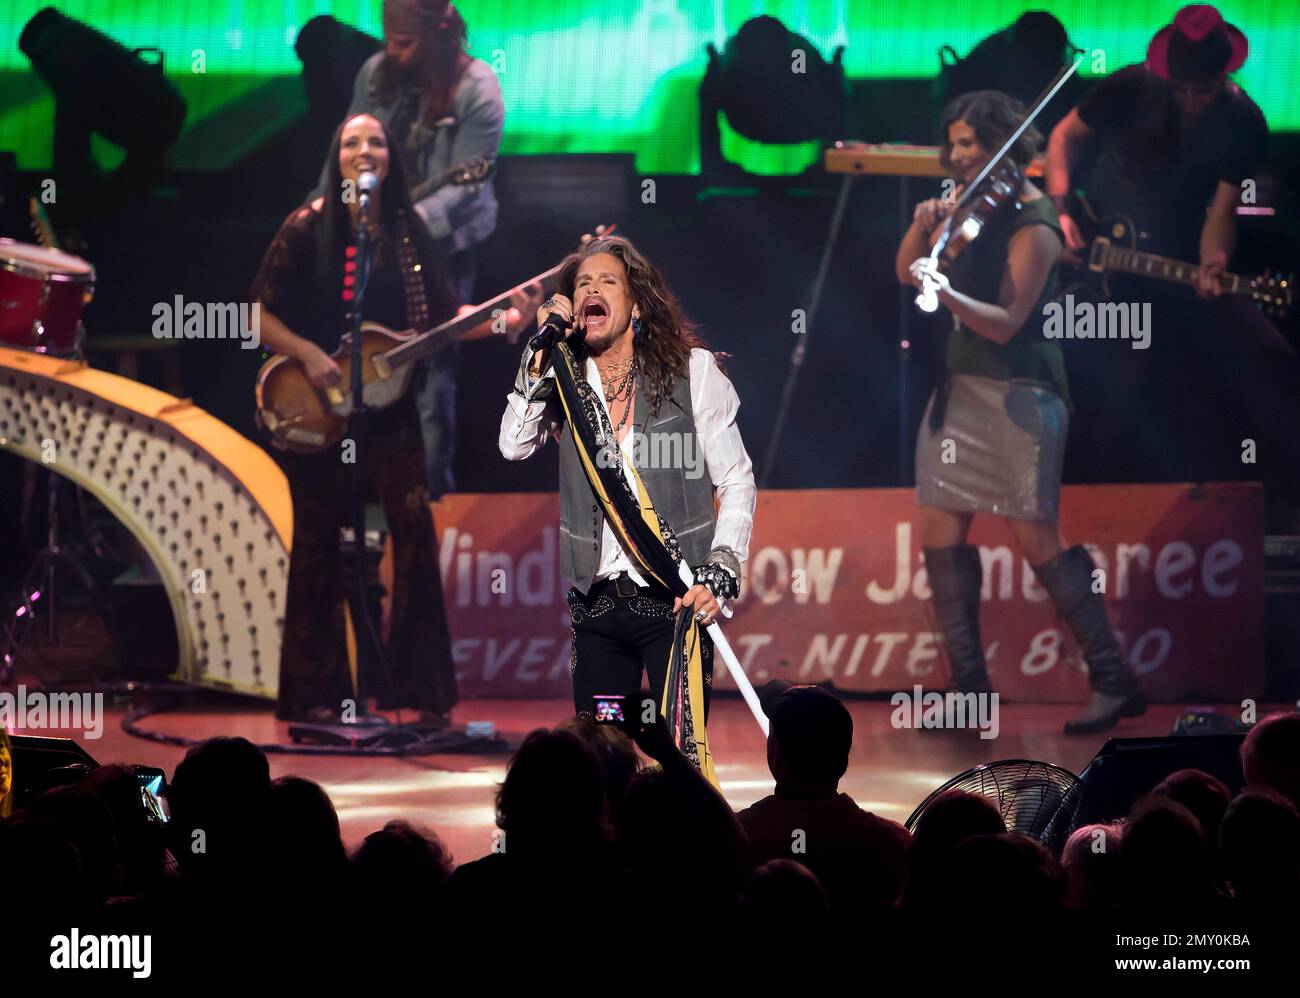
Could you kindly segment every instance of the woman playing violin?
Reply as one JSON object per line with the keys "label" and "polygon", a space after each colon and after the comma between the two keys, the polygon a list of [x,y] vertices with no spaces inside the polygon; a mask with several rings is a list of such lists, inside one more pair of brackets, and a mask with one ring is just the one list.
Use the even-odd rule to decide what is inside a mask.
{"label": "woman playing violin", "polygon": [[[1044,336],[1044,307],[1058,292],[1057,261],[1064,247],[1057,213],[1049,198],[1022,176],[1042,138],[1031,125],[1005,155],[1014,171],[994,170],[1013,183],[1000,198],[988,179],[963,205],[960,197],[1023,120],[1024,106],[1001,91],[979,91],[958,97],[942,113],[940,160],[956,184],[952,194],[920,203],[897,251],[896,272],[900,282],[931,289],[952,317],[942,378],[931,396],[916,444],[916,468],[922,542],[937,622],[945,637],[955,690],[980,693],[991,691],[978,622],[982,572],[979,550],[966,542],[973,515],[983,512],[1001,516],[1078,643],[1088,664],[1092,696],[1084,712],[1065,726],[1068,734],[1108,730],[1122,717],[1139,716],[1146,708],[1137,675],[1126,662],[1110,628],[1101,596],[1092,590],[1092,558],[1082,546],[1067,547],[1058,526],[1059,493],[1068,425],[1069,400],[1063,355],[1057,342]],[[957,228],[979,236],[957,253],[960,240],[948,238],[949,252],[931,260],[931,248]],[[981,227],[966,223],[971,205],[984,203],[973,218]]]}

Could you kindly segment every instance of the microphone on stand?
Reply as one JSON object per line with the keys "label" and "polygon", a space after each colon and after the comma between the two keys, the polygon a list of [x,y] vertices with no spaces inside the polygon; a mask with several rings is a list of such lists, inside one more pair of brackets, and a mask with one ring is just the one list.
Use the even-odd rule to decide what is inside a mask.
{"label": "microphone on stand", "polygon": [[359,176],[357,185],[362,209],[368,208],[371,196],[377,188],[379,183],[377,175],[372,171],[365,171]]}
{"label": "microphone on stand", "polygon": [[358,176],[357,185],[359,200],[359,224],[357,233],[358,255],[357,261],[361,269],[355,294],[356,303],[355,308],[359,308],[369,276],[369,261],[363,245],[367,238],[367,227],[370,223],[371,199],[379,184],[379,179],[373,171],[365,171]]}

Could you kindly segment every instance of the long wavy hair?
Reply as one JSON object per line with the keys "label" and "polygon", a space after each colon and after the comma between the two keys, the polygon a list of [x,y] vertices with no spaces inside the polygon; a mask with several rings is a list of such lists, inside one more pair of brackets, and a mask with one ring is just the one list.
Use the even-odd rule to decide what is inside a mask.
{"label": "long wavy hair", "polygon": [[[415,244],[426,280],[430,319],[437,322],[449,317],[455,310],[457,304],[432,238],[413,208],[400,156],[386,127],[380,122],[389,152],[388,171],[379,189],[379,200],[381,233],[373,262],[378,265],[384,254],[396,254],[400,218],[404,217]],[[328,180],[316,232],[315,273],[318,286],[328,289],[341,289],[346,249],[352,242],[348,209],[342,198],[342,176],[339,160],[342,132],[347,123],[360,115],[350,115],[337,127],[330,145],[327,162]]]}
{"label": "long wavy hair", "polygon": [[[450,112],[452,100],[461,75],[460,60],[462,55],[467,53],[467,25],[453,4],[448,4],[444,14],[432,31],[421,35],[421,43],[424,50],[421,62],[422,77],[421,82],[427,97],[422,118],[429,126]],[[386,54],[381,58],[376,74],[376,92],[380,103],[388,107],[395,103],[402,76]]]}
{"label": "long wavy hair", "polygon": [[[940,122],[940,162],[946,171],[952,176],[951,145],[948,136],[949,127],[954,121],[963,120],[971,127],[982,147],[992,156],[1023,121],[1026,109],[1020,101],[1001,91],[993,90],[982,90],[968,93],[955,98],[943,110]],[[1008,155],[1022,172],[1028,167],[1043,141],[1042,135],[1032,124],[1010,149]]]}
{"label": "long wavy hair", "polygon": [[[688,377],[691,349],[705,346],[656,267],[625,238],[618,236],[602,236],[589,241],[583,248],[564,259],[558,278],[558,291],[572,300],[578,271],[584,260],[595,254],[608,253],[619,259],[625,267],[632,303],[639,308],[641,331],[634,341],[634,360],[638,389],[644,391],[652,413],[656,413],[671,393],[674,377]],[[576,343],[574,356],[585,357],[586,353],[581,343]]]}

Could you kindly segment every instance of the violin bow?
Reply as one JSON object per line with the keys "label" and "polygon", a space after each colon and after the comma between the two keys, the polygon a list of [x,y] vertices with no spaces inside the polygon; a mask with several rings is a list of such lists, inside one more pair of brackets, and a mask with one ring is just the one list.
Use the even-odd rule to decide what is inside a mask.
{"label": "violin bow", "polygon": [[[991,157],[973,182],[969,183],[949,214],[941,234],[930,253],[930,259],[937,261],[949,238],[954,217],[979,186],[998,165],[1035,119],[1066,82],[1078,69],[1085,58],[1080,54],[1070,66],[1063,67],[1037,98],[1033,107],[995,155]],[[937,286],[934,280],[923,278],[923,285],[916,299],[916,306],[923,312],[932,313],[938,309]]]}

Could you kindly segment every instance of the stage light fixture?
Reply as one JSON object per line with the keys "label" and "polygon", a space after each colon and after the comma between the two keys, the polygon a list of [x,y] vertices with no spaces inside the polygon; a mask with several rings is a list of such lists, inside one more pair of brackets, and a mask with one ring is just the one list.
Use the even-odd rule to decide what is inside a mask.
{"label": "stage light fixture", "polygon": [[[161,50],[144,48],[131,50],[86,24],[47,6],[30,19],[19,36],[19,47],[54,94],[56,102],[54,157],[56,170],[80,171],[91,168],[90,135],[96,133],[125,150],[126,160],[119,169],[129,175],[160,168],[166,150],[179,135],[185,119],[186,103],[175,86],[165,78]],[[156,56],[156,62],[143,59],[145,52]]]}

